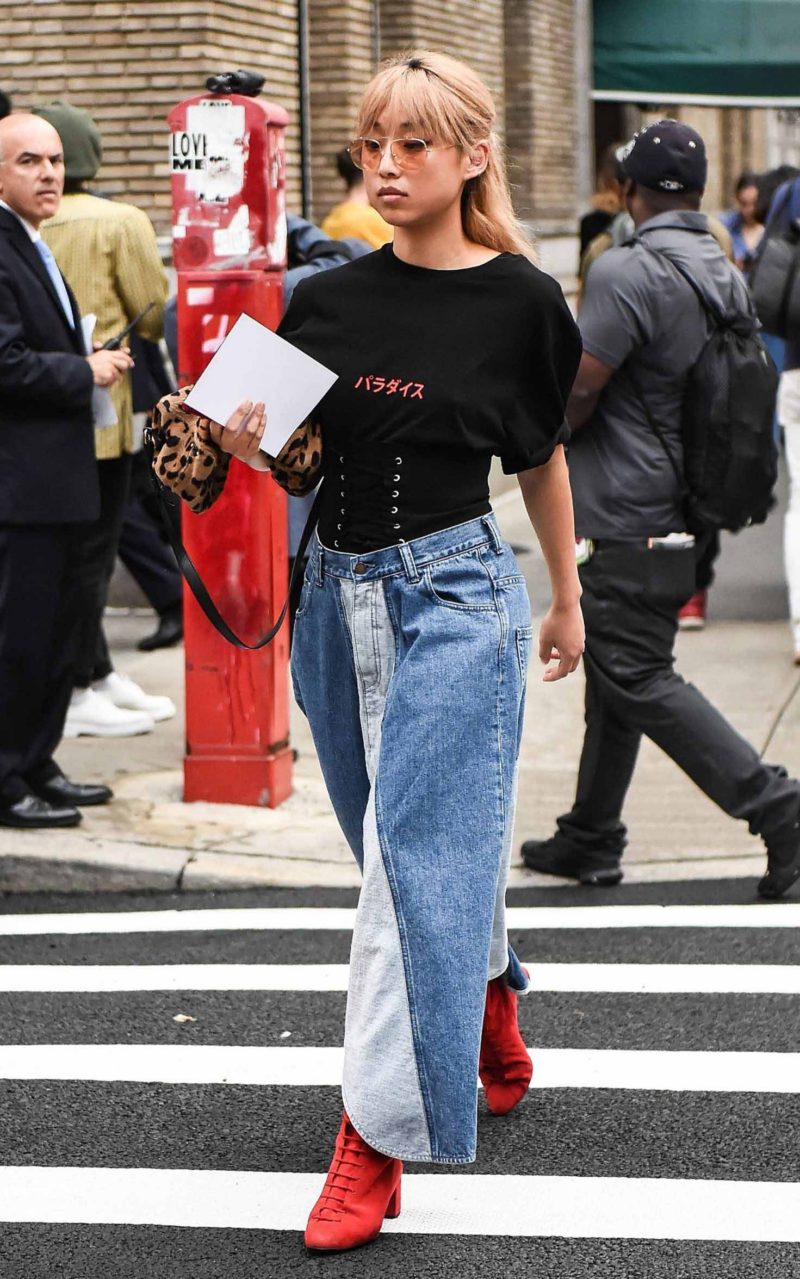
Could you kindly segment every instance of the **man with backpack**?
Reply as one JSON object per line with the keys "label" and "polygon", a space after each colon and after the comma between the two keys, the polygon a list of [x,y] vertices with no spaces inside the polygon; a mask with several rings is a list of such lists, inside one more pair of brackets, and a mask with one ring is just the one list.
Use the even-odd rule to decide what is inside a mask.
{"label": "man with backpack", "polygon": [[643,733],[653,740],[729,815],[745,820],[765,841],[768,865],[758,891],[765,898],[781,897],[800,876],[800,784],[779,767],[768,765],[698,691],[675,672],[673,650],[679,609],[694,592],[696,557],[709,528],[737,528],[765,516],[776,471],[771,426],[777,377],[761,343],[745,283],[708,231],[700,206],[708,168],[703,140],[692,128],[664,119],[638,133],[624,155],[625,199],[637,231],[630,244],[606,251],[588,273],[579,319],[585,349],[567,415],[573,434],[569,456],[586,627],[586,727],[575,802],[550,840],[526,840],[521,849],[527,867],[597,885],[619,883],[626,831],[621,815]]}

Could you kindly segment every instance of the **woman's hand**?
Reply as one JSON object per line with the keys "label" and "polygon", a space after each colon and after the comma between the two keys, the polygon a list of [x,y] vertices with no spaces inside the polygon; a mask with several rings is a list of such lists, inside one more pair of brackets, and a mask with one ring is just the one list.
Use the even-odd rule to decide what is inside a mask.
{"label": "woman's hand", "polygon": [[265,403],[245,400],[234,412],[224,425],[214,422],[210,422],[210,434],[215,443],[224,451],[244,461],[257,458],[260,444],[266,425]]}
{"label": "woman's hand", "polygon": [[542,663],[546,665],[552,661],[558,661],[557,667],[548,667],[544,674],[544,682],[553,682],[563,678],[577,669],[585,646],[585,629],[580,605],[577,601],[569,606],[552,606],[543,620],[539,640],[539,656]]}

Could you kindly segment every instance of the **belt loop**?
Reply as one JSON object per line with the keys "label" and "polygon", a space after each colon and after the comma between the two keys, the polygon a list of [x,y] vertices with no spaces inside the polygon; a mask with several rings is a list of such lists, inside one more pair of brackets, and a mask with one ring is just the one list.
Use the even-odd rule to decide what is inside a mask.
{"label": "belt loop", "polygon": [[489,535],[494,550],[497,555],[501,554],[503,550],[503,542],[493,516],[483,516],[482,521]]}
{"label": "belt loop", "polygon": [[420,579],[420,574],[409,545],[404,543],[398,546],[404,569],[410,582],[417,583]]}
{"label": "belt loop", "polygon": [[315,578],[317,587],[321,587],[324,585],[323,566],[323,547],[318,542],[316,549]]}

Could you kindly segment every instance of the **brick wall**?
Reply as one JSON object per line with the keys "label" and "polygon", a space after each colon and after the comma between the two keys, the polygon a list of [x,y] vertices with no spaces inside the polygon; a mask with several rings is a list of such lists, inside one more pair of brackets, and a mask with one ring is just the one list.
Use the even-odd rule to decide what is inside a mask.
{"label": "brick wall", "polygon": [[508,0],[505,12],[505,76],[508,107],[506,115],[509,168],[519,215],[536,221],[559,220],[573,218],[577,200],[577,112],[575,70],[574,0]]}
{"label": "brick wall", "polygon": [[[468,61],[485,80],[495,98],[501,133],[504,119],[503,29],[503,0],[380,0],[380,37],[383,57],[418,47],[439,50]],[[519,0],[506,0],[512,8]]]}
{"label": "brick wall", "polygon": [[166,113],[178,101],[202,90],[207,74],[244,65],[266,74],[268,95],[290,112],[289,169],[290,198],[299,199],[299,142],[297,132],[297,41],[295,0],[272,0],[266,5],[255,0],[172,0],[167,8],[156,0],[102,0],[94,4],[77,0],[55,0],[51,2],[3,4],[2,31],[4,43],[0,81],[19,109],[59,99],[88,110],[100,127],[104,142],[104,162],[96,183],[97,190],[141,205],[153,218],[159,233],[167,233],[171,224]]}
{"label": "brick wall", "polygon": [[[288,110],[291,120],[288,137],[288,206],[300,208],[299,69],[296,0],[172,0],[168,7],[156,0],[0,0],[2,47],[0,81],[19,109],[59,98],[85,108],[96,118],[104,137],[105,157],[97,188],[140,205],[152,215],[160,233],[168,232],[170,216],[166,113],[179,100],[200,91],[209,72],[244,66],[266,75],[266,95]],[[518,213],[540,224],[572,221],[578,205],[575,27],[578,0],[308,0],[310,60],[310,154],[313,216],[320,219],[343,192],[332,162],[336,150],[348,140],[360,92],[374,69],[376,58],[420,46],[446,50],[471,62],[490,86],[498,105],[500,132],[505,138]],[[728,204],[730,184],[743,164],[767,165],[766,112],[671,107],[669,111],[698,125],[710,144],[709,207]]]}
{"label": "brick wall", "polygon": [[320,222],[332,206],[343,198],[345,188],[335,169],[334,156],[352,137],[356,112],[362,89],[372,75],[375,65],[376,8],[373,0],[309,0],[310,90],[311,139],[310,156],[313,218]]}
{"label": "brick wall", "polygon": [[309,0],[311,149],[313,216],[321,219],[330,206],[342,198],[342,185],[335,172],[333,156],[351,135],[360,94],[375,69],[378,52],[381,59],[417,46],[438,49],[468,60],[485,79],[496,99],[499,132],[504,131],[503,0]]}
{"label": "brick wall", "polygon": [[[381,56],[385,57],[416,49],[434,49],[467,61],[490,87],[498,113],[498,133],[504,133],[503,24],[503,0],[440,0],[436,3],[428,3],[424,0],[380,0],[380,38]],[[507,0],[512,9],[517,0]]]}

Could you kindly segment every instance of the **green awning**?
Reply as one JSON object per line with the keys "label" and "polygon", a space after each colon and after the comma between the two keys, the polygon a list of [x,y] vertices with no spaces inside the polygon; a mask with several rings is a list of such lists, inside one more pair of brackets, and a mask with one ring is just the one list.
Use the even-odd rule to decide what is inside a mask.
{"label": "green awning", "polygon": [[594,0],[594,97],[603,100],[645,101],[657,103],[694,101],[722,105],[800,105],[800,0]]}

